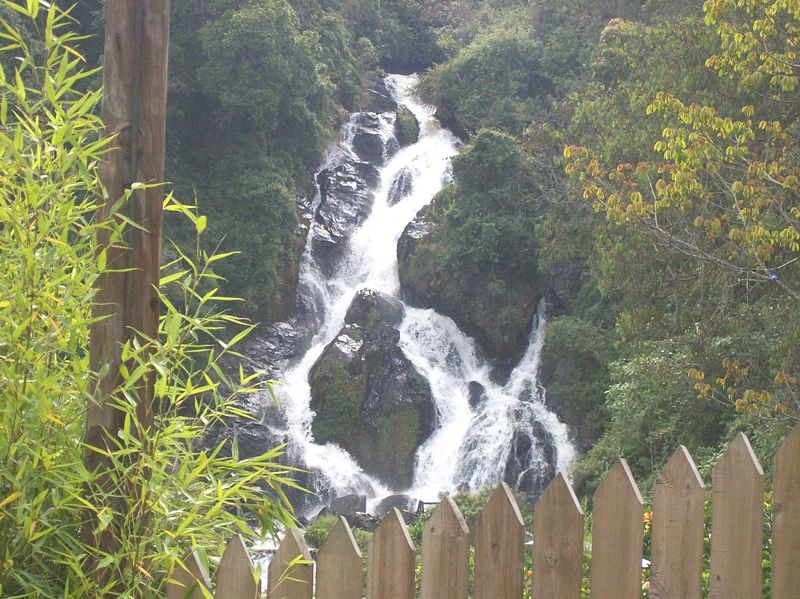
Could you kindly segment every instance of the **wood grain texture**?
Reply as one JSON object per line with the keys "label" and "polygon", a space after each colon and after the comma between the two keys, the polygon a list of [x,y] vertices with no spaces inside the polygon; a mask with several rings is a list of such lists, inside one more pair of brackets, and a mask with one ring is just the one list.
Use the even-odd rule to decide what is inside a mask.
{"label": "wood grain texture", "polygon": [[688,451],[684,446],[680,446],[656,480],[654,488],[654,497],[651,544],[651,587],[650,596],[656,599],[701,599],[703,562],[705,486]]}
{"label": "wood grain texture", "polygon": [[423,532],[422,554],[421,599],[467,599],[469,570],[470,533],[461,513],[456,505],[450,497],[445,496],[426,525]]}
{"label": "wood grain texture", "polygon": [[[300,532],[295,529],[288,529],[276,553],[268,567],[267,599],[311,599],[313,591],[313,564],[309,550]],[[298,558],[304,562],[291,565]]]}
{"label": "wood grain texture", "polygon": [[228,542],[216,575],[216,588],[215,599],[256,599],[258,595],[258,583],[255,577],[254,567],[244,542],[240,535],[235,535]]}
{"label": "wood grain texture", "polygon": [[367,599],[413,599],[415,590],[415,548],[399,511],[395,507],[384,519],[374,534],[369,546],[367,584]]}
{"label": "wood grain texture", "polygon": [[201,565],[196,551],[192,550],[183,558],[182,563],[177,565],[167,589],[167,599],[204,599],[204,595],[201,586],[210,591],[212,587],[207,571]]}
{"label": "wood grain texture", "polygon": [[774,481],[772,502],[773,516],[772,531],[773,535],[772,560],[772,599],[795,599],[800,593],[800,425],[797,425],[776,454],[774,465]]}
{"label": "wood grain texture", "polygon": [[712,471],[712,515],[710,593],[710,599],[757,599],[761,597],[762,574],[761,555],[763,523],[762,518],[764,485],[762,469],[746,437],[740,432]]}
{"label": "wood grain texture", "polygon": [[534,509],[533,534],[534,541],[533,552],[533,596],[537,599],[580,599],[583,557],[584,515],[572,488],[563,475],[559,473],[538,501]]}
{"label": "wood grain texture", "polygon": [[317,554],[317,592],[316,599],[361,599],[364,588],[363,565],[362,555],[355,541],[348,523],[341,515]]}
{"label": "wood grain texture", "polygon": [[[111,245],[107,232],[101,232],[98,239],[100,246],[106,248],[108,268],[129,271],[106,273],[99,278],[93,311],[97,320],[91,327],[90,368],[96,373],[107,363],[110,367],[109,375],[92,388],[96,402],[88,408],[87,431],[91,438],[99,434],[95,427],[104,427],[113,433],[122,426],[122,415],[108,404],[108,396],[118,383],[121,345],[139,331],[147,338],[156,338],[160,306],[157,291],[160,275],[162,215],[166,128],[167,83],[170,13],[170,0],[142,0],[143,18],[140,67],[135,59],[135,2],[131,0],[107,0],[106,4],[106,22],[102,116],[107,135],[115,136],[114,149],[100,165],[100,177],[109,197],[97,214],[101,220],[107,217],[113,204],[123,197],[134,181],[152,184],[151,188],[133,193],[123,210],[124,214],[143,229],[129,227],[125,239],[128,248],[119,243]],[[141,392],[138,417],[145,423],[152,421],[153,376]],[[134,80],[138,74],[139,106],[134,106]],[[136,172],[132,173],[131,153],[137,153]],[[137,122],[138,132],[131,132]]]}
{"label": "wood grain texture", "polygon": [[500,484],[483,510],[476,523],[476,538],[474,584],[474,599],[520,599],[523,591],[524,542],[524,524],[518,507],[509,487],[505,482]]}
{"label": "wood grain texture", "polygon": [[597,490],[593,498],[592,555],[591,574],[592,599],[642,599],[642,570],[644,502],[625,460],[619,460],[608,474]]}
{"label": "wood grain texture", "polygon": [[[136,68],[136,3],[132,0],[109,0],[105,2],[106,18],[102,115],[106,136],[116,136],[113,148],[100,165],[100,179],[108,195],[97,210],[97,221],[107,221],[113,205],[122,198],[133,179],[159,184],[164,182],[164,169],[170,12],[170,0],[142,0],[141,60]],[[116,271],[103,273],[98,279],[92,306],[93,321],[90,327],[90,370],[97,374],[107,365],[108,373],[102,380],[90,379],[91,400],[87,404],[85,446],[104,449],[124,426],[125,415],[112,404],[111,393],[120,385],[121,347],[139,334],[143,347],[158,335],[159,304],[158,289],[160,269],[163,188],[155,187],[134,194],[121,211],[145,230],[129,226],[124,240],[112,242],[110,230],[102,229],[97,233],[98,249],[106,252],[108,268]],[[83,541],[96,546],[100,554],[114,554],[119,547],[120,523],[115,520],[96,539],[91,532],[99,528],[95,514],[90,511]],[[144,430],[152,424],[155,372],[148,372],[138,390],[137,417]],[[84,458],[88,470],[93,471],[110,461],[101,452],[88,449]],[[102,586],[117,575],[108,568],[98,568],[97,580]],[[133,140],[138,140],[136,177],[130,177]],[[138,136],[131,138],[131,122],[138,121]],[[141,522],[143,532],[149,527],[149,515],[145,514]],[[97,483],[110,488],[115,482],[100,478]],[[134,101],[134,80],[138,82],[138,102]]]}

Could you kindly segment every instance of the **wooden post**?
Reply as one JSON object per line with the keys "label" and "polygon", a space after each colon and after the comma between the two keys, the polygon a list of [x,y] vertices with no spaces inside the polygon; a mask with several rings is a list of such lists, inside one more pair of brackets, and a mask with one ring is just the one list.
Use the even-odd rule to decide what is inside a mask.
{"label": "wooden post", "polygon": [[[128,227],[124,248],[119,243],[111,245],[107,234],[101,234],[100,244],[106,253],[108,267],[119,272],[108,272],[98,280],[94,311],[95,318],[103,318],[91,327],[90,366],[94,373],[108,366],[108,374],[94,385],[93,401],[87,414],[87,440],[102,440],[102,427],[112,433],[121,427],[121,415],[107,401],[118,383],[122,345],[138,332],[145,338],[155,338],[158,326],[159,306],[157,291],[160,273],[160,263],[166,122],[167,76],[170,12],[170,0],[107,0],[106,5],[104,88],[102,115],[107,135],[116,135],[115,149],[100,166],[100,176],[108,195],[99,215],[101,220],[108,216],[113,206],[136,181],[156,186],[133,192],[122,212],[142,229]],[[139,393],[139,419],[145,425],[152,421],[152,376]]]}
{"label": "wooden post", "polygon": [[[92,400],[87,410],[86,444],[102,450],[123,426],[124,417],[109,400],[120,379],[121,347],[139,333],[142,346],[157,335],[159,308],[157,289],[159,282],[164,172],[170,0],[106,0],[104,91],[102,113],[107,135],[116,137],[114,147],[100,167],[100,177],[108,195],[98,214],[99,221],[108,218],[112,207],[137,182],[154,185],[146,190],[133,191],[123,210],[124,214],[142,229],[129,226],[123,243],[113,242],[107,232],[99,234],[99,245],[110,270],[99,278],[93,311],[95,321],[90,332],[90,369],[96,374],[107,368],[106,376],[92,384]],[[152,422],[154,373],[149,373],[138,391],[137,415],[140,425],[146,430]],[[100,536],[88,525],[83,537],[102,554],[113,553],[118,546],[119,526],[114,521]],[[104,463],[101,453],[88,450],[85,460],[90,471]],[[138,520],[146,530],[149,517],[142,513]],[[98,480],[99,487],[110,485],[110,481]],[[100,579],[115,575],[107,572]]]}

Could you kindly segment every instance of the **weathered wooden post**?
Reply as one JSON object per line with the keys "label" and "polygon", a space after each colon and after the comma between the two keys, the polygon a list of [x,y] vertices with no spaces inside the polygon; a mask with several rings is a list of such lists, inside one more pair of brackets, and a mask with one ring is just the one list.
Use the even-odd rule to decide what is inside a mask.
{"label": "weathered wooden post", "polygon": [[[101,165],[100,176],[108,194],[98,216],[102,219],[110,214],[111,207],[128,193],[136,181],[152,186],[144,190],[132,191],[122,212],[140,228],[129,226],[123,243],[112,243],[108,233],[101,234],[99,241],[109,269],[98,281],[93,316],[98,319],[92,326],[90,344],[90,368],[95,374],[108,367],[107,375],[93,384],[92,400],[87,413],[86,441],[89,446],[103,448],[123,425],[124,417],[112,404],[110,398],[120,379],[121,347],[139,334],[143,345],[157,334],[159,304],[157,292],[160,263],[165,147],[170,0],[106,0],[106,13],[103,116],[107,135],[116,135],[115,148]],[[151,372],[138,390],[138,421],[146,428],[153,420],[153,376]],[[113,527],[97,543],[102,551],[113,549],[115,543]],[[85,459],[90,470],[103,463],[100,453],[89,450]]]}

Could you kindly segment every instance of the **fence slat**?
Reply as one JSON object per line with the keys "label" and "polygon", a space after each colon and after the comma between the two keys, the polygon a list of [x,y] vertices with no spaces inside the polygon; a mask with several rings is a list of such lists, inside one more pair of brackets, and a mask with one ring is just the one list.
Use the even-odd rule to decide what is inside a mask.
{"label": "fence slat", "polygon": [[355,541],[348,523],[341,515],[317,554],[317,599],[361,599],[364,586],[362,555]]}
{"label": "fence slat", "polygon": [[205,599],[201,586],[210,591],[211,587],[211,583],[207,572],[200,563],[197,552],[191,549],[183,559],[183,566],[178,564],[175,571],[172,576],[172,582],[168,585],[167,592],[167,599]]}
{"label": "fence slat", "polygon": [[644,502],[625,460],[619,460],[598,488],[593,498],[591,586],[592,599],[642,599],[642,570]]}
{"label": "fence slat", "polygon": [[583,557],[584,515],[572,488],[563,475],[559,473],[538,501],[534,509],[533,532],[534,543],[533,566],[533,596],[537,599],[580,599]]}
{"label": "fence slat", "polygon": [[492,496],[479,517],[476,526],[476,538],[474,588],[474,599],[517,599],[522,596],[523,586],[524,542],[524,524],[518,506],[507,483],[501,483]]}
{"label": "fence slat", "polygon": [[684,599],[700,599],[702,590],[705,486],[688,451],[684,446],[680,446],[655,481],[654,492],[651,561],[651,589],[650,594],[653,599],[670,599],[677,597]]}
{"label": "fence slat", "polygon": [[710,593],[710,599],[756,599],[761,597],[762,573],[762,518],[764,485],[762,469],[746,437],[740,432],[714,467],[712,475],[712,515]]}
{"label": "fence slat", "polygon": [[773,509],[772,599],[791,599],[797,596],[800,585],[800,568],[797,561],[800,554],[800,425],[797,425],[776,454],[774,466]]}
{"label": "fence slat", "polygon": [[242,537],[237,534],[229,540],[217,571],[215,599],[256,599],[258,595],[258,584],[255,578],[254,567]]}
{"label": "fence slat", "polygon": [[457,506],[450,497],[444,497],[426,525],[423,533],[422,556],[421,599],[467,599],[468,587],[470,534],[463,517]]}
{"label": "fence slat", "polygon": [[367,584],[367,599],[413,599],[415,591],[415,548],[401,515],[395,507],[384,519],[374,534],[369,546]]}
{"label": "fence slat", "polygon": [[[311,599],[313,588],[313,563],[307,546],[300,532],[295,529],[289,529],[281,543],[279,548],[269,565],[268,572],[267,595],[268,599]],[[298,558],[307,563],[300,563],[290,564]]]}

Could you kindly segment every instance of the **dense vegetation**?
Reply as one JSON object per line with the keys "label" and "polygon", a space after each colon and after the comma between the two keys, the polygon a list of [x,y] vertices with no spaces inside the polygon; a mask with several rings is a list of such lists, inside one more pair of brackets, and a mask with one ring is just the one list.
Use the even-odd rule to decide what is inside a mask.
{"label": "dense vegetation", "polygon": [[[575,475],[584,492],[590,492],[616,456],[626,456],[639,480],[651,479],[679,443],[688,445],[706,470],[735,430],[745,430],[766,456],[798,417],[798,245],[797,156],[793,148],[796,130],[796,75],[791,60],[797,22],[790,2],[770,7],[746,0],[705,2],[594,3],[581,11],[579,2],[519,3],[496,12],[491,32],[463,37],[461,50],[426,74],[421,87],[450,126],[471,136],[466,156],[479,150],[481,157],[469,176],[456,171],[456,180],[427,216],[441,225],[427,244],[438,251],[421,279],[465,257],[451,239],[459,212],[475,206],[477,194],[486,205],[499,207],[470,237],[476,242],[493,226],[502,231],[504,210],[494,194],[506,198],[514,181],[515,226],[534,233],[532,241],[490,247],[475,242],[471,261],[485,279],[494,280],[497,264],[515,264],[520,254],[533,255],[540,278],[565,262],[581,274],[572,302],[550,323],[545,360],[548,393],[589,452],[579,461]],[[510,168],[498,175],[495,166],[507,150],[485,144],[486,136],[511,135],[533,178]],[[465,297],[467,283],[452,292]],[[502,297],[513,307],[513,292]],[[440,285],[460,285],[455,277]]]}

